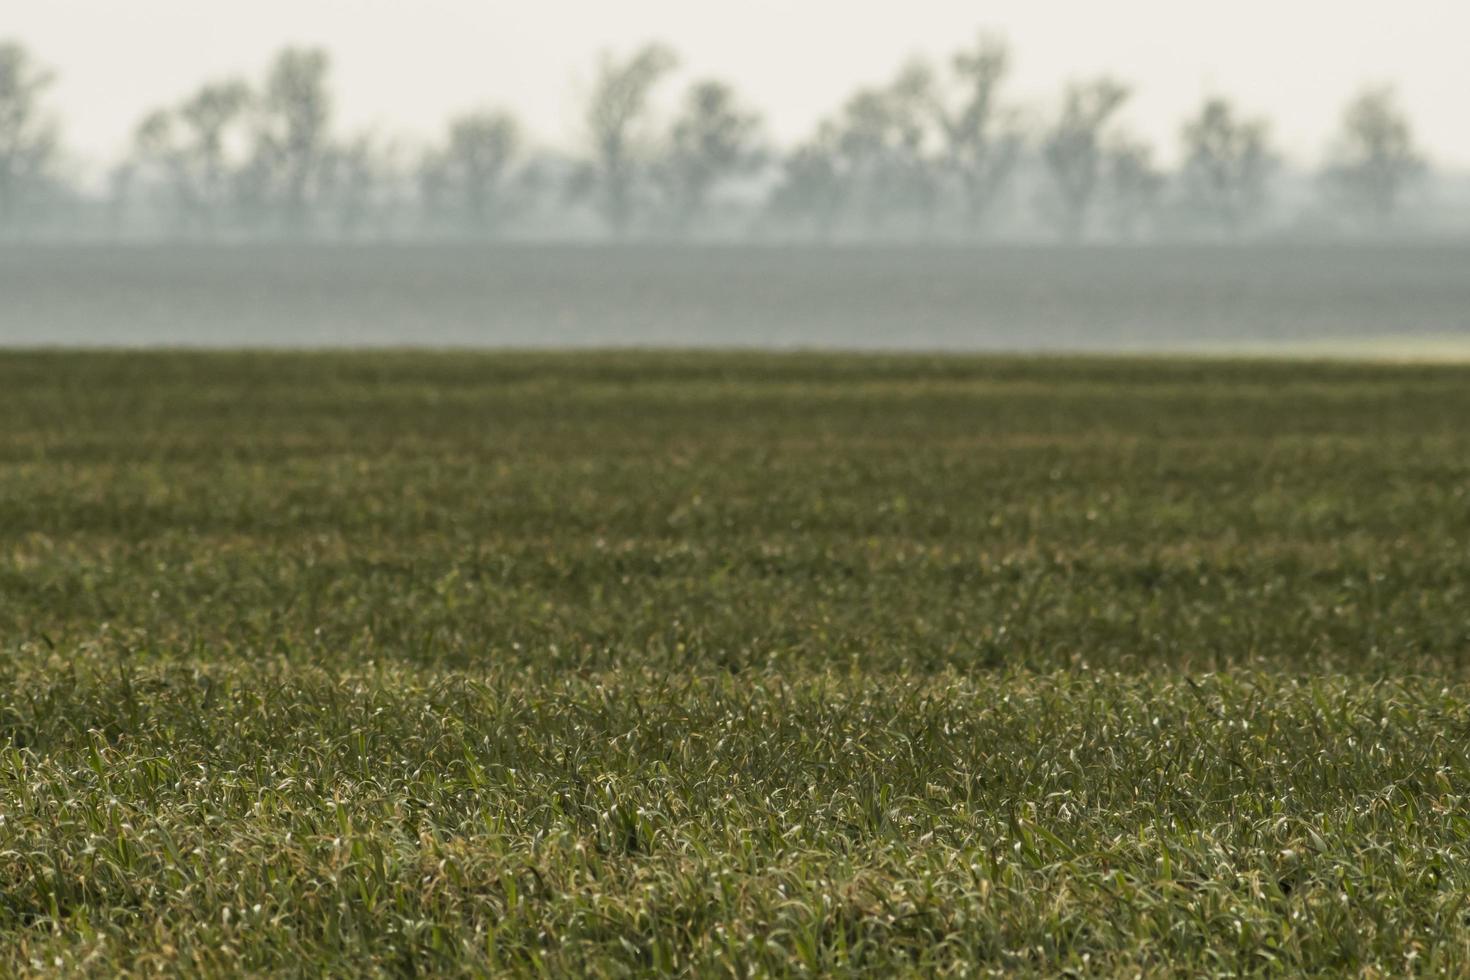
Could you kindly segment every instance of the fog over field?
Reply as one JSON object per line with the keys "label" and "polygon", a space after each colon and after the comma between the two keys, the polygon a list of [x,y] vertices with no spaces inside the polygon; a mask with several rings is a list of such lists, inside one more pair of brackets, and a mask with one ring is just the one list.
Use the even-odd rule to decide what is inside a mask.
{"label": "fog over field", "polygon": [[250,347],[349,346],[588,347],[646,346],[1081,351],[1226,351],[1416,355],[1470,350],[1470,246],[1345,245],[1069,247],[750,246],[444,245],[354,246],[256,244],[225,247],[59,245],[0,248],[0,343],[10,346],[64,345]]}
{"label": "fog over field", "polygon": [[650,0],[603,11],[542,9],[511,25],[490,6],[447,1],[414,10],[382,3],[268,2],[205,17],[179,0],[142,0],[121,17],[106,5],[18,2],[0,37],[0,240],[136,243],[392,242],[1065,243],[1435,242],[1470,239],[1470,148],[1462,118],[1466,73],[1457,42],[1469,25],[1461,6],[1432,0],[1400,4],[1389,24],[1373,11],[1305,0],[1287,11],[1256,1],[1209,13],[1150,0],[1131,0],[1099,10],[998,3],[981,12],[948,0],[930,0],[878,15],[819,0],[795,11],[755,3],[738,15]]}
{"label": "fog over field", "polygon": [[128,9],[18,1],[0,36],[0,345],[619,347],[637,346],[1062,351],[1199,351],[1458,356],[1470,331],[1470,150],[1460,112],[1466,74],[1454,44],[1467,15],[1441,0],[1401,4],[1389,23],[1372,11],[1308,0],[1285,12],[1253,0],[1213,13],[1136,0],[1097,10],[1000,2],[978,12],[947,0],[879,14],[816,1],[798,12],[756,3],[739,14],[650,0],[601,11],[554,5],[508,25],[490,6],[439,0],[409,14],[393,4],[270,1],[205,17],[180,0],[144,0]]}

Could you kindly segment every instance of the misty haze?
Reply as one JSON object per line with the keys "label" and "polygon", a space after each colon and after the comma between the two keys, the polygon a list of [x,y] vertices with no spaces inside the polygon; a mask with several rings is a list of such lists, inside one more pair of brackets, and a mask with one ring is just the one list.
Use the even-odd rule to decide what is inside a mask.
{"label": "misty haze", "polygon": [[869,977],[1470,976],[1470,132],[1463,2],[991,0],[890,4],[400,0],[7,0],[0,44],[0,977]]}
{"label": "misty haze", "polygon": [[1091,247],[714,245],[690,249],[667,245],[448,244],[333,246],[253,243],[226,247],[49,245],[0,248],[0,338],[15,345],[72,345],[548,347],[729,347],[994,350],[1081,350],[1417,355],[1446,356],[1470,351],[1470,247],[1446,244],[1338,245],[1264,244],[1244,248],[1200,244],[1099,249]]}
{"label": "misty haze", "polygon": [[1269,119],[1213,94],[1177,126],[1176,146],[1160,153],[1120,119],[1135,90],[1113,76],[1066,80],[1053,107],[1022,104],[1008,89],[1016,52],[993,30],[944,56],[913,58],[849,96],[793,146],[773,143],[756,108],[722,80],[674,75],[681,58],[662,43],[600,55],[580,96],[578,138],[562,149],[530,143],[512,107],[481,108],[453,118],[438,143],[415,145],[337,123],[330,53],[286,47],[254,77],[219,77],[138,118],[127,154],[90,180],[67,154],[64,123],[49,103],[58,76],[40,55],[16,40],[0,47],[0,341],[9,344],[199,345],[660,346],[1123,350],[1392,351],[1457,350],[1469,330],[1470,207],[1464,174],[1433,169],[1392,86],[1379,83],[1345,95],[1334,135],[1315,169],[1278,152]]}

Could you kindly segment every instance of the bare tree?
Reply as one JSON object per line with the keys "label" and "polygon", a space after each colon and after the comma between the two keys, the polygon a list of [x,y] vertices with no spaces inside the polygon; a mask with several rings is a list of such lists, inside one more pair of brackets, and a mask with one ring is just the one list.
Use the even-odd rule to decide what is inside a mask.
{"label": "bare tree", "polygon": [[1415,146],[1411,124],[1391,88],[1386,86],[1366,89],[1351,101],[1343,113],[1340,132],[1324,177],[1330,189],[1358,218],[1379,229],[1389,226],[1395,217],[1405,190],[1424,173],[1427,165]]}
{"label": "bare tree", "polygon": [[768,209],[777,220],[806,224],[813,235],[823,239],[831,238],[847,200],[849,185],[844,171],[835,128],[831,123],[821,125],[815,136],[786,155],[781,164],[781,176],[770,197]]}
{"label": "bare tree", "polygon": [[1167,180],[1153,162],[1152,148],[1139,141],[1119,136],[1107,150],[1105,160],[1105,202],[1108,221],[1114,235],[1124,241],[1136,239],[1156,214]]}
{"label": "bare tree", "polygon": [[233,202],[234,183],[240,164],[238,154],[243,143],[246,112],[252,100],[248,86],[236,79],[206,84],[176,108],[158,110],[145,117],[134,132],[135,155],[154,181],[164,184],[177,231],[201,231],[209,235],[218,230],[222,216]]}
{"label": "bare tree", "polygon": [[933,109],[936,102],[936,78],[932,67],[919,59],[905,65],[884,93],[894,138],[885,188],[892,202],[901,211],[906,210],[918,219],[918,232],[927,235],[932,231],[940,202],[940,168],[935,162],[932,144],[935,139]]}
{"label": "bare tree", "polygon": [[187,156],[178,133],[177,118],[171,110],[159,109],[151,112],[142,119],[134,131],[134,155],[145,172],[156,185],[160,185],[166,199],[174,233],[186,234],[193,225],[199,206],[187,163]]}
{"label": "bare tree", "polygon": [[0,232],[8,229],[17,218],[24,198],[36,192],[49,178],[58,152],[58,130],[53,120],[44,112],[43,98],[55,79],[52,73],[39,65],[19,42],[0,41]]}
{"label": "bare tree", "polygon": [[1268,181],[1275,164],[1275,157],[1269,146],[1267,124],[1264,120],[1243,118],[1227,100],[1216,97],[1207,100],[1198,114],[1183,127],[1184,161],[1181,175],[1185,201],[1192,215],[1230,236],[1237,236],[1249,221],[1264,209],[1268,193]]}
{"label": "bare tree", "polygon": [[179,108],[178,115],[188,130],[199,195],[207,210],[208,219],[211,223],[226,206],[235,164],[231,160],[228,142],[242,122],[252,99],[249,87],[241,80],[228,80],[203,87]]}
{"label": "bare tree", "polygon": [[1014,171],[1022,143],[1014,112],[1000,105],[999,92],[1010,67],[1009,46],[999,38],[982,34],[973,47],[955,54],[951,61],[954,95],[946,99],[942,93],[936,100],[935,109],[944,143],[944,169],[959,191],[964,213],[965,231],[972,235],[979,234],[994,203]]}
{"label": "bare tree", "polygon": [[585,111],[585,122],[593,156],[580,182],[594,194],[598,210],[615,236],[626,236],[636,213],[640,183],[645,179],[648,164],[647,139],[644,130],[650,97],[655,86],[677,63],[676,55],[664,45],[655,44],[646,46],[625,62],[604,53]]}
{"label": "bare tree", "polygon": [[885,93],[878,89],[865,89],[856,93],[844,104],[836,125],[836,145],[839,155],[839,172],[848,186],[843,199],[861,211],[869,233],[879,231],[894,202],[888,197],[890,175],[894,167],[893,129],[891,107]]}
{"label": "bare tree", "polygon": [[1042,141],[1042,158],[1051,179],[1051,196],[1046,199],[1049,214],[1067,239],[1078,240],[1086,234],[1097,193],[1104,174],[1108,125],[1130,95],[1128,87],[1112,79],[1100,78],[1090,82],[1074,83],[1068,87],[1061,116]]}
{"label": "bare tree", "polygon": [[445,146],[425,158],[420,175],[420,191],[425,210],[430,216],[447,218],[450,224],[473,235],[486,236],[495,234],[513,207],[510,191],[513,165],[521,149],[520,125],[507,112],[483,111],[458,117],[451,121]]}
{"label": "bare tree", "polygon": [[939,201],[938,170],[928,150],[933,131],[934,75],[928,65],[917,61],[907,64],[887,86],[860,90],[847,101],[835,124],[836,145],[841,157],[840,170],[849,186],[844,198],[859,209],[869,232],[882,234],[892,217],[902,215],[916,217],[920,230],[927,231],[932,225]]}
{"label": "bare tree", "polygon": [[330,152],[331,98],[326,85],[330,63],[326,53],[318,49],[287,48],[278,54],[269,70],[261,95],[256,142],[256,154],[248,185],[261,204],[275,213],[288,234],[304,234],[309,228],[314,196],[319,192]]}
{"label": "bare tree", "polygon": [[741,106],[731,87],[717,80],[695,83],[687,92],[681,112],[672,127],[666,152],[657,169],[657,177],[668,199],[674,228],[679,234],[688,233],[705,211],[713,193],[723,182],[755,171],[765,158],[761,144],[759,116]]}
{"label": "bare tree", "polygon": [[848,98],[836,116],[821,123],[815,136],[783,159],[781,178],[770,199],[769,211],[777,218],[805,223],[821,237],[831,236],[846,212],[856,214],[868,234],[889,234],[893,218],[904,218],[920,233],[931,231],[940,201],[941,169],[930,149],[935,136],[936,106],[934,71],[925,63],[913,60],[887,85],[861,89]]}
{"label": "bare tree", "polygon": [[386,233],[398,203],[401,172],[397,162],[396,147],[370,132],[361,132],[344,140],[333,143],[326,154],[321,185],[322,203],[337,235],[349,239],[363,236],[374,230],[380,234]]}

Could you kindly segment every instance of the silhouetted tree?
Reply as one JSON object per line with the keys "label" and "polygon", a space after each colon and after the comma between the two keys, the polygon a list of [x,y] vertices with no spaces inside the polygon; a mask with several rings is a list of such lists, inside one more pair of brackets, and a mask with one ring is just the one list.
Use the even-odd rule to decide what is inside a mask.
{"label": "silhouetted tree", "polygon": [[1088,82],[1071,84],[1067,91],[1061,116],[1043,138],[1042,158],[1051,182],[1051,194],[1046,200],[1048,216],[1054,220],[1065,237],[1074,240],[1084,237],[1104,173],[1108,124],[1130,95],[1129,88],[1115,80],[1103,78]]}
{"label": "silhouetted tree", "polygon": [[330,62],[324,50],[290,48],[280,51],[269,70],[261,93],[257,123],[255,154],[246,185],[252,198],[279,218],[282,228],[293,235],[304,234],[309,228],[314,196],[319,192],[330,150],[331,98],[326,85]]}
{"label": "silhouetted tree", "polygon": [[846,102],[835,124],[836,144],[841,160],[839,168],[849,186],[844,197],[849,205],[857,207],[869,232],[881,233],[893,216],[906,214],[917,219],[920,229],[929,230],[938,204],[938,169],[930,156],[928,144],[932,135],[933,71],[922,62],[910,62],[888,86],[860,90]]}
{"label": "silhouetted tree", "polygon": [[720,81],[705,81],[694,84],[686,94],[682,108],[671,129],[667,149],[656,170],[657,178],[667,199],[675,232],[687,233],[706,210],[710,197],[723,182],[757,170],[764,158],[760,140],[760,121],[757,115],[741,106],[732,89]]}
{"label": "silhouetted tree", "polygon": [[44,110],[43,99],[54,80],[53,74],[36,63],[26,48],[17,42],[0,40],[0,233],[8,230],[18,218],[23,200],[27,195],[37,195],[51,177],[58,150],[58,128]]}
{"label": "silhouetted tree", "polygon": [[[58,229],[70,218],[121,235],[150,199],[149,227],[189,235],[242,231],[351,236],[407,229],[492,237],[512,227],[525,234],[581,234],[592,214],[617,238],[648,227],[679,234],[695,232],[718,203],[771,182],[757,221],[812,234],[922,235],[938,230],[979,237],[1016,176],[1039,182],[1038,213],[1069,241],[1097,233],[1128,241],[1167,228],[1240,236],[1265,214],[1276,161],[1264,120],[1242,116],[1226,99],[1209,98],[1180,130],[1184,158],[1176,176],[1161,173],[1149,148],[1119,130],[1118,118],[1130,89],[1107,76],[1068,85],[1057,115],[1037,134],[1034,170],[1018,112],[1004,97],[1012,57],[1004,39],[984,33],[942,62],[911,61],[887,81],[855,91],[799,145],[779,156],[763,145],[759,115],[722,82],[701,80],[685,90],[667,126],[654,125],[653,95],[677,62],[669,48],[652,43],[621,58],[603,54],[581,112],[586,144],[577,152],[527,158],[515,119],[501,111],[481,111],[455,118],[443,138],[406,167],[401,150],[367,134],[335,139],[327,53],[291,47],[275,55],[258,87],[236,80],[215,81],[140,120],[129,157],[110,171],[108,187],[82,191],[63,179],[57,127],[44,106],[53,78],[19,42],[0,42],[0,235],[41,214]],[[1387,229],[1400,216],[1406,193],[1427,169],[1408,119],[1389,86],[1365,88],[1347,105],[1319,176],[1321,194],[1366,228]],[[416,194],[421,226],[400,221]]]}
{"label": "silhouetted tree", "polygon": [[1181,176],[1185,204],[1191,215],[1229,236],[1238,235],[1249,221],[1261,212],[1267,200],[1268,182],[1275,160],[1268,144],[1268,126],[1264,120],[1243,118],[1224,98],[1211,98],[1206,101],[1197,115],[1183,126],[1184,159]]}
{"label": "silhouetted tree", "polygon": [[629,230],[636,213],[640,184],[646,179],[649,158],[645,128],[648,105],[653,87],[676,65],[677,58],[667,46],[648,45],[624,62],[604,53],[585,110],[585,123],[593,156],[580,180],[581,188],[593,193],[597,209],[615,236],[623,237]]}
{"label": "silhouetted tree", "polygon": [[926,62],[915,60],[906,65],[890,85],[885,94],[892,127],[896,138],[885,189],[899,211],[908,211],[918,219],[918,231],[927,234],[932,230],[940,200],[941,173],[934,157],[934,107],[937,103],[935,73]]}
{"label": "silhouetted tree", "polygon": [[892,117],[886,93],[877,89],[866,89],[854,94],[844,106],[837,122],[837,146],[840,157],[840,172],[849,186],[845,198],[848,203],[861,209],[868,232],[878,231],[894,202],[888,197],[890,177],[895,169]]}
{"label": "silhouetted tree", "polygon": [[395,148],[369,132],[363,132],[344,140],[335,142],[329,147],[323,166],[320,206],[332,222],[336,235],[347,238],[359,237],[372,231],[382,234],[387,232],[398,204],[400,179],[400,171],[395,158]]}
{"label": "silhouetted tree", "polygon": [[231,80],[205,86],[179,108],[178,115],[187,129],[190,143],[188,150],[195,171],[199,195],[207,210],[208,220],[212,221],[227,206],[234,165],[229,156],[228,140],[234,135],[233,130],[242,123],[251,101],[251,92],[243,81]]}
{"label": "silhouetted tree", "polygon": [[1379,229],[1390,224],[1395,216],[1405,190],[1425,172],[1426,164],[1415,146],[1411,124],[1390,87],[1378,87],[1365,90],[1350,102],[1343,113],[1340,132],[1324,177],[1336,197],[1359,219]]}
{"label": "silhouetted tree", "polygon": [[1012,175],[1023,142],[1013,112],[1000,104],[999,91],[1009,69],[1010,57],[1008,45],[998,38],[982,34],[973,47],[955,54],[951,60],[953,94],[940,93],[934,106],[943,140],[943,169],[957,188],[962,203],[965,229],[970,235],[979,234],[994,203]]}
{"label": "silhouetted tree", "polygon": [[451,121],[445,145],[425,158],[420,173],[420,193],[426,212],[432,217],[445,219],[454,227],[473,235],[484,236],[495,234],[512,209],[510,189],[513,165],[521,147],[520,127],[513,117],[504,112],[482,111],[458,117]]}
{"label": "silhouetted tree", "polygon": [[1108,222],[1114,235],[1121,240],[1134,240],[1154,217],[1167,182],[1165,176],[1154,166],[1151,148],[1141,142],[1125,137],[1118,137],[1105,153],[1105,204]]}
{"label": "silhouetted tree", "polygon": [[819,126],[816,135],[787,154],[782,161],[780,178],[773,190],[768,203],[768,211],[779,221],[806,225],[812,234],[822,239],[831,238],[846,204],[849,187],[844,172],[835,128],[830,122]]}
{"label": "silhouetted tree", "polygon": [[232,202],[240,161],[235,158],[243,147],[246,113],[252,99],[247,85],[237,79],[206,84],[176,108],[158,110],[147,115],[135,130],[135,154],[153,181],[163,184],[178,231],[215,232]]}
{"label": "silhouetted tree", "polygon": [[179,138],[177,121],[173,111],[161,109],[152,111],[142,119],[134,131],[134,154],[143,169],[161,189],[166,198],[173,231],[179,235],[189,232],[199,207],[186,162],[186,155]]}

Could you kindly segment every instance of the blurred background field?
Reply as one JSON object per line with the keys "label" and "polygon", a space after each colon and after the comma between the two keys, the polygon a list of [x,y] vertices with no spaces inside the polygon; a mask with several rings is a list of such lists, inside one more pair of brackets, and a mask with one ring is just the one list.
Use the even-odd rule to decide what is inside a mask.
{"label": "blurred background field", "polygon": [[1470,334],[1470,250],[1462,245],[1163,245],[1128,247],[749,246],[437,245],[243,245],[229,246],[0,246],[0,346],[386,347],[685,347],[1023,351],[1202,352],[1360,356],[1442,356],[1460,349]]}

